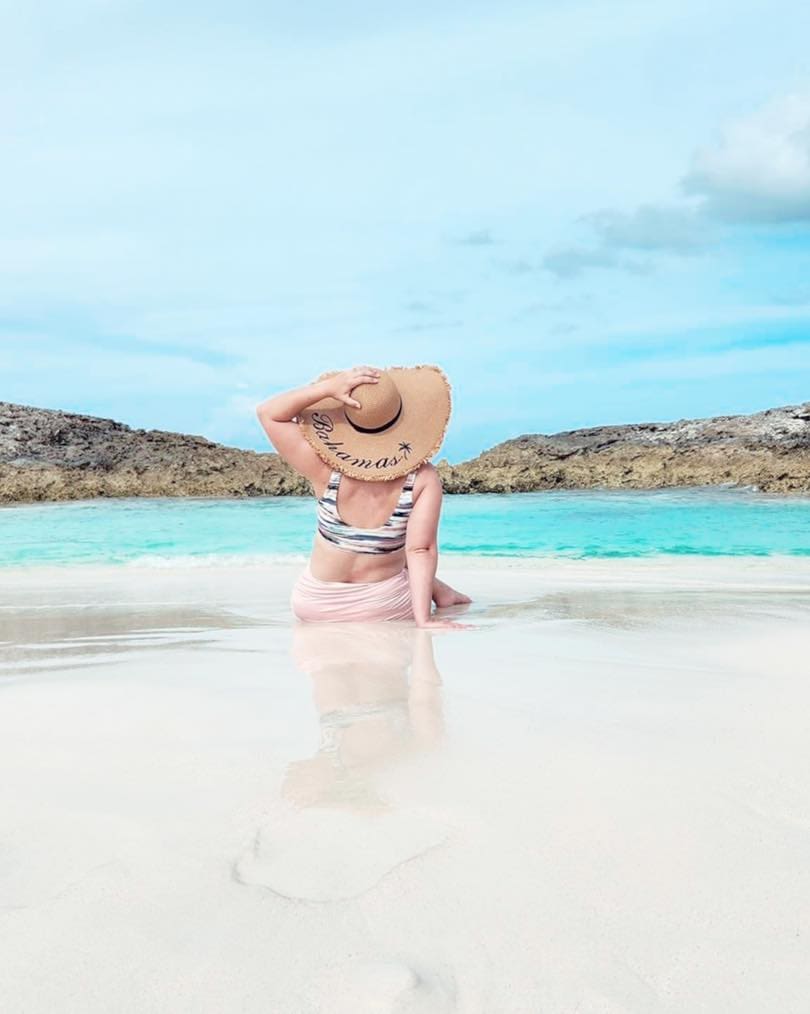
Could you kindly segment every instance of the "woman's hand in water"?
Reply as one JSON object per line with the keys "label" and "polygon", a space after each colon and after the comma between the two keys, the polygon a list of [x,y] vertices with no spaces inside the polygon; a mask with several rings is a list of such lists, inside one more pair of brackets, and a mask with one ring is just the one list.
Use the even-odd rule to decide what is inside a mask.
{"label": "woman's hand in water", "polygon": [[353,389],[362,384],[377,383],[381,373],[379,369],[368,366],[360,366],[343,371],[327,380],[330,395],[350,407],[361,408],[360,403],[350,395]]}

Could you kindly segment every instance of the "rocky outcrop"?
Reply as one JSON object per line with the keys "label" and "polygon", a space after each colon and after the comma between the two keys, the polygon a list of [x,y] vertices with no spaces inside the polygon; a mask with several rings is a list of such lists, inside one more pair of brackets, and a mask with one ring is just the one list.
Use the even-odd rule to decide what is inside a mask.
{"label": "rocky outcrop", "polygon": [[[552,435],[526,435],[504,442],[469,461],[454,466],[443,460],[438,466],[447,493],[510,492],[587,488],[648,488],[727,484],[753,486],[768,492],[810,492],[810,403],[748,415],[663,423],[597,427]],[[109,419],[0,403],[0,503],[130,496],[246,496],[302,494],[310,492],[310,486],[276,455],[229,448],[200,437],[153,430],[134,429]]]}
{"label": "rocky outcrop", "polygon": [[810,402],[752,414],[673,422],[596,427],[550,435],[525,435],[505,442],[456,467],[443,462],[439,466],[446,489],[456,492],[519,492],[554,489],[611,488],[655,488],[728,484],[754,487],[767,492],[810,492]]}
{"label": "rocky outcrop", "polygon": [[33,408],[0,402],[0,503],[134,496],[234,496],[279,495],[309,492],[309,485],[276,455],[229,448],[200,437],[155,430],[134,429],[111,419]]}

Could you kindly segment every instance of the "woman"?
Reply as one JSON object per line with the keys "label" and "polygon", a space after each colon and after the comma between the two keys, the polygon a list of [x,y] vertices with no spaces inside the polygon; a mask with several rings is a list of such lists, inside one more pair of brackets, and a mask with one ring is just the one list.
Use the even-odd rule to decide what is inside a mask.
{"label": "woman", "polygon": [[445,376],[436,366],[398,367],[384,370],[365,366],[322,374],[313,384],[269,398],[257,407],[257,417],[280,455],[311,482],[317,498],[318,527],[309,564],[296,583],[290,600],[295,615],[303,621],[413,620],[422,628],[460,628],[464,625],[430,615],[432,602],[441,607],[467,603],[471,600],[437,579],[437,533],[442,495],[441,479],[429,461],[442,443],[450,413],[450,388]]}

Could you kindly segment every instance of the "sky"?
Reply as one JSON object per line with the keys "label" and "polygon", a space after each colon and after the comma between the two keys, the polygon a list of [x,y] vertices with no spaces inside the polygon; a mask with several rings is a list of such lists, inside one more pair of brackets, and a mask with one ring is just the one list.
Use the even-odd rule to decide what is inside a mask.
{"label": "sky", "polygon": [[25,5],[0,0],[0,400],[106,416],[137,426],[191,432],[237,446],[266,449],[254,406],[275,392],[305,384],[327,368],[439,363],[453,382],[454,412],[441,456],[457,462],[511,436],[596,425],[746,412],[810,400],[810,6],[802,0],[657,0],[499,0],[412,0],[397,5],[361,0],[335,2],[47,0]]}

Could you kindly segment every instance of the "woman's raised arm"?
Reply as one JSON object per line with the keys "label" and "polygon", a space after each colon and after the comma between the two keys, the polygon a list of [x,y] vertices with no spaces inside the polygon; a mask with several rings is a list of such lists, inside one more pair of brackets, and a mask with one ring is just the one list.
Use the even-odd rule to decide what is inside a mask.
{"label": "woman's raised arm", "polygon": [[270,397],[257,406],[256,414],[269,439],[282,458],[300,473],[312,481],[318,481],[328,476],[329,468],[319,457],[303,435],[296,420],[297,415],[306,408],[324,398],[331,397],[351,406],[359,407],[359,403],[351,397],[351,391],[361,384],[376,383],[381,371],[371,367],[358,367],[338,373],[321,381]]}

